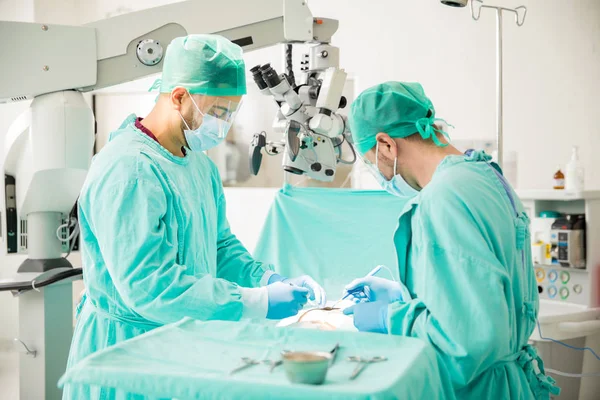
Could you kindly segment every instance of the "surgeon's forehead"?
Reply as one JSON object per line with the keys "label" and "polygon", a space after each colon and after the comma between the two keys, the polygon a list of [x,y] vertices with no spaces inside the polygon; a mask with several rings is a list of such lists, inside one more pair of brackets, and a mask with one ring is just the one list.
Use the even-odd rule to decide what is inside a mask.
{"label": "surgeon's forehead", "polygon": [[234,96],[212,97],[208,96],[205,103],[207,105],[209,105],[215,108],[219,108],[225,110],[231,111],[235,111],[242,100],[242,96]]}
{"label": "surgeon's forehead", "polygon": [[233,103],[238,103],[241,101],[242,97],[243,96],[222,96],[217,98],[222,99],[224,99],[223,100],[232,102]]}

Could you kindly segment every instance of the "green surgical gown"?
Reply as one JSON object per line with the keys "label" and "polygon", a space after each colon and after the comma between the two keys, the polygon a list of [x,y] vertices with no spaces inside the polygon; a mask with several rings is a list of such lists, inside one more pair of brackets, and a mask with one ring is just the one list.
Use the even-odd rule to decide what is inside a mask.
{"label": "green surgical gown", "polygon": [[[189,317],[201,320],[237,320],[246,315],[244,288],[258,287],[269,266],[255,261],[231,232],[226,217],[222,184],[216,167],[204,153],[189,152],[184,158],[174,156],[151,138],[134,127],[135,116],[130,116],[119,130],[112,133],[109,142],[94,159],[79,199],[79,211],[82,247],[82,260],[86,293],[78,309],[78,316],[68,361],[68,368],[92,353],[141,334],[156,327]],[[72,387],[68,385],[64,388],[63,399],[134,399],[139,398],[107,388],[89,387]]]}
{"label": "green surgical gown", "polygon": [[483,152],[475,152],[467,156],[448,156],[438,167],[430,183],[404,207],[394,239],[401,279],[409,293],[409,299],[389,305],[388,323],[389,333],[420,338],[432,344],[450,375],[458,399],[548,399],[550,393],[558,393],[553,380],[535,368],[534,359],[543,370],[543,366],[534,348],[528,346],[528,340],[534,329],[539,307],[538,293],[530,251],[529,221],[518,198]]}

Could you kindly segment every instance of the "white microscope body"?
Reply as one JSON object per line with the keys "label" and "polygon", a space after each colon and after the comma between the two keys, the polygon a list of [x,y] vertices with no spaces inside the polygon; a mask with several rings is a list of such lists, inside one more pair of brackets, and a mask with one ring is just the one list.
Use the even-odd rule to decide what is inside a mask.
{"label": "white microscope body", "polygon": [[[94,141],[94,119],[92,111],[83,98],[82,93],[75,91],[61,91],[35,97],[30,107],[11,125],[6,138],[6,148],[4,166],[4,174],[15,177],[15,204],[22,218],[27,220],[27,231],[19,234],[19,246],[26,247],[29,257],[21,266],[18,272],[43,272],[56,268],[71,267],[70,263],[62,256],[62,244],[57,234],[57,229],[62,223],[64,215],[68,215],[77,199],[91,161]],[[19,224],[22,231],[25,224]]]}
{"label": "white microscope body", "polygon": [[[342,145],[345,140],[351,141],[344,117],[335,112],[340,108],[346,107],[346,100],[342,95],[347,75],[345,71],[338,68],[339,60],[339,49],[328,44],[321,44],[310,48],[310,54],[305,54],[301,63],[306,82],[296,85],[293,73],[288,65],[288,73],[279,75],[269,64],[256,66],[251,69],[255,83],[263,94],[272,96],[280,109],[274,123],[275,131],[284,134],[283,142],[266,142],[266,134],[255,135],[250,151],[250,168],[252,173],[256,175],[260,167],[261,158],[260,149],[264,147],[274,149],[269,154],[278,153],[278,149],[284,148],[283,169],[289,173],[308,176],[321,181],[330,181],[334,180],[337,163],[349,163],[342,159]],[[288,49],[288,62],[291,63],[291,49]]]}

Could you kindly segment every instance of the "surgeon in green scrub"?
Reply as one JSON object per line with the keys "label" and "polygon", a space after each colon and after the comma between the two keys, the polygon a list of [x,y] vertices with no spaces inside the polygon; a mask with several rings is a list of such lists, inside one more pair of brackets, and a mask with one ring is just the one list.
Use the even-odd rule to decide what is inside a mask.
{"label": "surgeon in green scrub", "polygon": [[387,82],[365,90],[352,104],[349,120],[356,148],[383,188],[406,201],[394,238],[401,282],[375,277],[360,278],[346,285],[346,291],[353,293],[357,304],[343,311],[352,316],[358,330],[416,337],[431,343],[450,375],[458,399],[546,399],[559,393],[552,378],[545,375],[542,361],[528,342],[536,324],[539,308],[539,301],[530,248],[529,220],[520,201],[496,164],[482,151],[460,152],[450,144],[444,129],[445,121],[436,118],[435,108],[419,83]]}
{"label": "surgeon in green scrub", "polygon": [[[167,48],[161,80],[154,85],[161,91],[155,106],[145,119],[131,115],[110,137],[109,142],[94,159],[79,199],[83,270],[86,292],[78,308],[78,316],[68,361],[68,367],[92,353],[166,324],[188,317],[203,320],[238,320],[242,318],[261,318],[278,319],[295,315],[309,299],[323,306],[326,301],[324,289],[308,276],[287,278],[274,273],[271,266],[255,261],[231,231],[226,218],[225,197],[217,168],[204,152],[222,142],[233,122],[247,87],[241,48],[222,37],[214,35],[192,35],[174,39]],[[62,399],[134,399],[134,395],[120,394],[109,388],[87,387],[66,385]]]}

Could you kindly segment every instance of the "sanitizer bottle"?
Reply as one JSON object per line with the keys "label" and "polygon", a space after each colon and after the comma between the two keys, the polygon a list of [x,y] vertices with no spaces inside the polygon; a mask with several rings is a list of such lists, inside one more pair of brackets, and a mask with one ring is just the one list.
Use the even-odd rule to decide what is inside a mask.
{"label": "sanitizer bottle", "polygon": [[578,147],[574,146],[572,150],[572,156],[570,162],[566,165],[566,170],[565,189],[571,191],[584,191],[584,171],[578,156]]}

